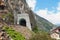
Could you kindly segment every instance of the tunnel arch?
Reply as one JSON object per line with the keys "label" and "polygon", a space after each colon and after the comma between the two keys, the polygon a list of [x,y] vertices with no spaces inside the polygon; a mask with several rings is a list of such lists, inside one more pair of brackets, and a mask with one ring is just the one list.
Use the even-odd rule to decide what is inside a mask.
{"label": "tunnel arch", "polygon": [[26,26],[26,20],[24,19],[20,19],[19,21],[19,25],[24,26]]}

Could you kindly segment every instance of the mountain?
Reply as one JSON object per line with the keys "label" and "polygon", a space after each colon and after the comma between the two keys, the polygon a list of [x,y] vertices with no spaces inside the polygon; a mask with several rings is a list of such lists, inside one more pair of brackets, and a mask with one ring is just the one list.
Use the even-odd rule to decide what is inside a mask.
{"label": "mountain", "polygon": [[41,30],[50,31],[50,29],[51,29],[56,26],[47,20],[41,17],[36,14],[35,13],[35,17],[37,25],[40,31],[41,28]]}

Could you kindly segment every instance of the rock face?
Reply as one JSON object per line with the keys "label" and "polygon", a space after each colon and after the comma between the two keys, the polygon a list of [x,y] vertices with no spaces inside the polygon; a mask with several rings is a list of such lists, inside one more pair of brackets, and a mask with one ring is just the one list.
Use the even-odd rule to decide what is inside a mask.
{"label": "rock face", "polygon": [[[26,2],[26,0],[4,0],[4,1],[6,5],[8,10],[12,13],[13,13],[14,17],[14,22],[15,26],[17,23],[18,25],[21,24],[20,20],[23,19],[26,21],[26,25],[31,31],[31,28],[34,28],[36,26],[35,21],[34,15],[33,12],[28,6]],[[23,24],[22,27],[24,25],[24,21],[22,24]],[[18,16],[19,15],[21,16]],[[26,15],[27,15],[27,16],[26,17]]]}

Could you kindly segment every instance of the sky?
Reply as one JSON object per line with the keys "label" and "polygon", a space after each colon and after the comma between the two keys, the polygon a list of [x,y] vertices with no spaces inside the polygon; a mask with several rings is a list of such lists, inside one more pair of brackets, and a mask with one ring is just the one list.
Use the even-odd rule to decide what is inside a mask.
{"label": "sky", "polygon": [[60,24],[60,0],[26,0],[30,8],[38,15],[46,19],[52,23],[55,24]]}

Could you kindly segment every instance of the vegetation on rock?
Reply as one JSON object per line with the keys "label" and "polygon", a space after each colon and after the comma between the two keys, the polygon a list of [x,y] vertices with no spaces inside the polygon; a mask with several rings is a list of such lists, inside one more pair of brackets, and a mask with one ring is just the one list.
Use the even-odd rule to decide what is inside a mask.
{"label": "vegetation on rock", "polygon": [[14,22],[14,17],[12,13],[11,12],[1,15],[2,19],[8,24],[13,24]]}
{"label": "vegetation on rock", "polygon": [[3,28],[7,33],[13,40],[25,40],[25,38],[21,33],[17,32],[11,28],[7,26],[3,27]]}
{"label": "vegetation on rock", "polygon": [[14,17],[12,13],[8,13],[6,17],[6,22],[10,24],[13,24],[14,22]]}

